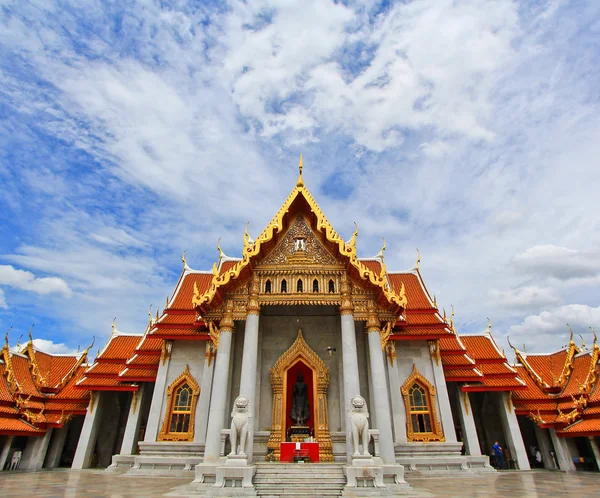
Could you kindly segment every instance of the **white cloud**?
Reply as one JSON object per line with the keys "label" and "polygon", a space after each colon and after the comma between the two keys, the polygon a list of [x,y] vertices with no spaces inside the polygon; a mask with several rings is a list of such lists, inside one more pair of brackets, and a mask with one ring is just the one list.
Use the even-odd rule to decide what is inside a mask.
{"label": "white cloud", "polygon": [[529,248],[515,257],[515,263],[519,269],[526,272],[542,276],[555,278],[561,280],[568,280],[576,278],[581,278],[597,276],[600,272],[600,253],[584,252],[553,245],[539,245]]}
{"label": "white cloud", "polygon": [[559,303],[560,299],[558,293],[555,289],[536,286],[525,286],[519,288],[502,291],[495,289],[491,289],[488,294],[494,305],[514,311],[518,312],[524,309],[537,308]]}
{"label": "white cloud", "polygon": [[61,294],[67,297],[71,296],[72,292],[68,285],[63,279],[56,277],[37,277],[32,273],[28,271],[16,269],[10,265],[0,265],[0,285],[2,285],[43,295],[55,293]]}
{"label": "white cloud", "polygon": [[586,340],[587,345],[592,343],[592,334],[588,327],[592,326],[597,330],[597,326],[600,322],[600,307],[594,307],[576,304],[570,304],[548,311],[526,317],[522,322],[509,328],[508,336],[515,347],[520,348],[524,343],[528,352],[540,352],[547,351],[552,347],[556,348],[568,343],[570,333],[567,324],[571,326],[575,334],[581,334]]}
{"label": "white cloud", "polygon": [[78,352],[77,349],[73,349],[63,343],[56,343],[51,340],[43,339],[34,339],[33,343],[36,348],[44,352],[51,354],[75,354]]}
{"label": "white cloud", "polygon": [[5,298],[4,292],[1,288],[0,291],[0,308],[5,309],[9,308]]}

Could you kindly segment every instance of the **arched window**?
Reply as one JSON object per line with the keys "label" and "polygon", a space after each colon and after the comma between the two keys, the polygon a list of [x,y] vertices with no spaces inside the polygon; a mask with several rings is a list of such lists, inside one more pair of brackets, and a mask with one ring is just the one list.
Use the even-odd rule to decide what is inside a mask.
{"label": "arched window", "polygon": [[328,292],[331,293],[335,293],[335,285],[333,279],[330,279],[328,285]]}
{"label": "arched window", "polygon": [[193,441],[194,437],[194,419],[197,400],[201,390],[189,371],[187,364],[184,371],[167,389],[167,399],[165,415],[160,433],[158,439],[160,441]]}
{"label": "arched window", "polygon": [[271,293],[272,289],[272,286],[271,281],[272,280],[268,279],[265,284],[265,293]]}
{"label": "arched window", "polygon": [[301,279],[298,279],[297,284],[296,292],[303,292],[303,283]]}
{"label": "arched window", "polygon": [[432,384],[422,375],[418,371],[415,364],[413,370],[401,389],[404,398],[407,415],[407,436],[409,441],[445,441],[444,435],[436,413],[435,397],[436,391]]}
{"label": "arched window", "polygon": [[314,279],[313,282],[313,292],[318,293],[319,291],[319,284],[317,279]]}
{"label": "arched window", "polygon": [[287,293],[287,282],[284,278],[281,283],[281,293]]}

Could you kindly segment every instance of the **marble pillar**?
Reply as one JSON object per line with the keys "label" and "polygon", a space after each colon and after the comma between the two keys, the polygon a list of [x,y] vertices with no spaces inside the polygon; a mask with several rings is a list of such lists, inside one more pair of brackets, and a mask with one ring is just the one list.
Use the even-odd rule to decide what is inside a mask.
{"label": "marble pillar", "polygon": [[155,383],[144,439],[145,442],[156,442],[158,438],[161,418],[163,414],[163,406],[166,399],[166,395],[168,372],[170,363],[171,351],[173,345],[172,341],[165,341],[163,345],[163,349]]}
{"label": "marble pillar", "polygon": [[14,436],[8,436],[5,441],[1,451],[0,454],[0,471],[4,470],[6,463],[14,438]]}
{"label": "marble pillar", "polygon": [[550,441],[550,437],[547,429],[540,428],[537,424],[534,423],[534,430],[539,449],[542,455],[542,461],[545,469],[556,469],[555,463],[551,453],[552,449],[552,445]]}
{"label": "marble pillar", "polygon": [[[434,381],[435,384],[441,424],[446,442],[453,443],[457,442],[456,433],[449,399],[447,386],[444,375],[442,363],[439,357],[439,345],[438,341],[436,341],[435,347],[438,348],[438,352],[430,355],[433,369]],[[435,357],[437,353],[437,358]]]}
{"label": "marble pillar", "polygon": [[505,440],[513,459],[520,470],[530,470],[530,465],[526,449],[524,445],[517,418],[513,407],[512,402],[509,398],[510,392],[500,392],[498,400],[499,409],[499,413],[503,429]]}
{"label": "marble pillar", "polygon": [[210,411],[209,415],[204,458],[203,463],[215,465],[218,461],[220,455],[221,439],[221,431],[224,427],[226,407],[227,389],[229,378],[232,337],[233,332],[231,328],[227,329],[222,328],[219,335],[219,345],[215,362],[213,387],[211,397]]}
{"label": "marble pillar", "polygon": [[19,469],[24,470],[37,471],[42,469],[45,458],[54,429],[50,427],[43,436],[37,437],[29,437],[27,443],[23,452]]}
{"label": "marble pillar", "polygon": [[44,467],[51,469],[59,466],[68,433],[68,421],[60,428],[55,428],[54,431],[47,454],[46,461]]}
{"label": "marble pillar", "polygon": [[558,437],[554,428],[550,428],[549,431],[550,435],[554,448],[560,471],[569,472],[576,470],[566,439]]}
{"label": "marble pillar", "polygon": [[351,431],[352,426],[349,420],[349,405],[352,397],[361,393],[360,389],[359,374],[357,355],[356,336],[354,318],[351,310],[341,313],[342,364],[343,366],[343,376],[344,416],[346,432],[346,451],[348,462],[350,462],[353,453]]}
{"label": "marble pillar", "polygon": [[[258,413],[256,406],[256,389],[257,369],[258,351],[259,317],[258,310],[248,311],[246,320],[242,360],[240,386],[239,395],[246,396],[249,400],[252,417],[256,417]],[[252,462],[254,427],[254,419],[251,419],[249,425],[245,448],[248,462]]]}
{"label": "marble pillar", "polygon": [[594,437],[590,435],[589,439],[592,450],[595,460],[597,469],[599,469],[600,471],[600,449]]}
{"label": "marble pillar", "polygon": [[96,391],[91,393],[93,397],[90,401],[83,425],[71,469],[84,469],[90,466],[101,422],[107,395],[112,393],[100,391]]}
{"label": "marble pillar", "polygon": [[377,425],[375,428],[379,430],[379,442],[380,456],[385,464],[396,464],[394,448],[388,391],[383,352],[381,346],[381,340],[379,328],[369,326],[368,331],[368,339],[370,359],[370,375],[372,380],[374,405],[374,410],[376,414]]}
{"label": "marble pillar", "polygon": [[195,419],[195,425],[194,442],[204,444],[206,441],[207,425],[208,421],[213,378],[215,359],[209,348],[213,348],[208,341],[206,345],[207,350],[201,381],[200,392],[200,396],[198,400]]}
{"label": "marble pillar", "polygon": [[147,385],[143,383],[139,387],[138,391],[132,393],[132,399],[130,405],[124,433],[120,453],[122,455],[133,455],[137,453],[137,451],[142,414],[142,404],[146,395]]}
{"label": "marble pillar", "polygon": [[390,387],[390,394],[392,410],[392,419],[394,434],[394,442],[397,444],[407,442],[406,421],[406,413],[403,399],[401,393],[401,386],[397,366],[387,359],[388,376]]}
{"label": "marble pillar", "polygon": [[469,395],[467,392],[463,392],[458,385],[453,385],[457,398],[457,403],[459,410],[459,419],[463,436],[463,441],[465,448],[466,455],[481,455],[481,450],[476,427],[472,409],[470,405]]}

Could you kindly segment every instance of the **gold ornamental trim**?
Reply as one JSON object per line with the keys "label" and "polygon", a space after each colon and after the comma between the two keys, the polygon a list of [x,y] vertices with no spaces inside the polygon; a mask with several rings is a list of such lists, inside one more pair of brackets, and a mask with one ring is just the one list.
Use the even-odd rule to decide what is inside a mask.
{"label": "gold ornamental trim", "polygon": [[[409,442],[431,442],[435,441],[444,442],[445,438],[437,412],[436,399],[436,389],[418,370],[416,364],[413,364],[413,371],[401,388],[401,392],[403,396],[405,405],[407,422],[406,421],[407,431],[407,438]],[[412,423],[410,399],[409,389],[416,383],[426,390],[429,410],[429,414],[431,418],[431,424],[432,432],[415,432]]]}
{"label": "gold ornamental trim", "polygon": [[[157,441],[183,441],[192,442],[194,439],[194,430],[196,406],[198,398],[200,394],[200,387],[189,371],[189,366],[186,364],[184,371],[171,383],[167,389],[167,399],[163,423]],[[170,433],[169,428],[175,401],[173,397],[175,389],[187,382],[192,390],[192,396],[190,418],[187,432],[175,433]]]}
{"label": "gold ornamental trim", "polygon": [[287,371],[300,360],[313,371],[313,397],[312,404],[314,411],[314,426],[315,436],[319,444],[319,459],[323,462],[330,462],[334,461],[331,436],[329,430],[327,399],[327,390],[329,383],[329,370],[323,361],[304,339],[300,329],[296,339],[287,351],[282,354],[270,371],[273,394],[271,433],[266,447],[273,450],[273,460],[280,461],[280,448],[281,442],[286,440],[285,427],[287,399]]}
{"label": "gold ornamental trim", "polygon": [[396,293],[388,283],[385,263],[381,257],[381,270],[379,274],[371,270],[359,260],[356,251],[356,238],[358,234],[357,228],[347,244],[331,225],[303,182],[299,181],[275,216],[256,240],[252,241],[247,231],[244,236],[244,245],[241,259],[230,269],[221,274],[213,264],[213,276],[211,284],[207,291],[201,294],[195,285],[192,301],[194,308],[210,304],[214,298],[219,288],[238,278],[243,270],[250,265],[252,259],[260,253],[262,245],[272,240],[277,232],[281,232],[284,227],[284,218],[297,197],[302,196],[309,206],[312,213],[316,218],[316,229],[325,235],[325,239],[337,246],[339,254],[349,259],[350,265],[356,269],[361,279],[369,282],[380,289],[389,303],[405,309],[407,305],[407,298],[405,292]]}

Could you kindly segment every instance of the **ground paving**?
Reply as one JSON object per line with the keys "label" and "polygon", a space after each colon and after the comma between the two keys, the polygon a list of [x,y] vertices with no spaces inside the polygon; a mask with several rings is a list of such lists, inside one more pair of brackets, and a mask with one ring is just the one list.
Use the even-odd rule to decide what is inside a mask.
{"label": "ground paving", "polygon": [[[79,498],[118,498],[180,496],[187,495],[189,479],[167,478],[130,477],[100,470],[56,470],[36,472],[0,472],[0,497]],[[600,496],[600,473],[577,473],[569,474],[545,471],[533,471],[529,472],[500,472],[496,474],[477,477],[449,476],[441,478],[429,477],[408,477],[407,479],[418,495],[425,497],[445,497],[468,498],[491,497],[518,498],[553,497],[591,498]]]}

